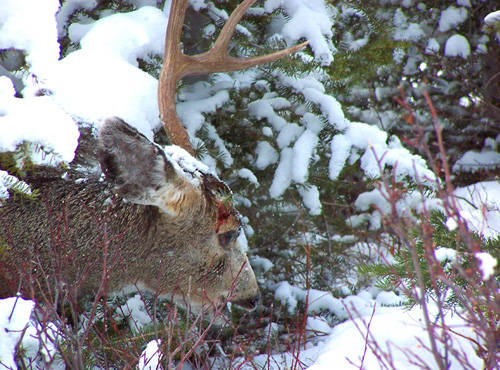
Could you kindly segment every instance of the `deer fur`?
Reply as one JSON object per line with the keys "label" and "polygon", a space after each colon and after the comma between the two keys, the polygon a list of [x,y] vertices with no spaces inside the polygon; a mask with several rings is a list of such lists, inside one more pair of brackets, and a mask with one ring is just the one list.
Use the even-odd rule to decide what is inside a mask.
{"label": "deer fur", "polygon": [[[0,295],[12,294],[19,290],[31,297],[53,297],[63,285],[76,297],[118,290],[127,285],[144,286],[158,294],[182,297],[192,304],[217,301],[228,297],[235,301],[250,301],[258,295],[258,289],[254,273],[238,241],[240,226],[239,216],[230,203],[229,189],[214,176],[206,173],[190,174],[186,177],[158,145],[151,142],[136,130],[118,118],[110,118],[103,123],[96,141],[90,133],[82,134],[76,156],[68,171],[70,179],[63,179],[57,170],[46,168],[32,170],[24,179],[41,193],[35,201],[12,196],[0,209]],[[89,167],[93,160],[98,161],[103,173],[83,174],[81,169]]]}

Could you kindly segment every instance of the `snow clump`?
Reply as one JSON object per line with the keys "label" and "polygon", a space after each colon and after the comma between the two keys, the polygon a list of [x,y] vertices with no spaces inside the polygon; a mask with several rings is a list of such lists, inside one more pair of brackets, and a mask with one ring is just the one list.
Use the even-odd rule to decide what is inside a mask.
{"label": "snow clump", "polygon": [[35,302],[18,297],[11,297],[9,298],[0,300],[0,363],[8,369],[17,369],[16,363],[14,357],[17,346],[24,334],[24,332],[28,325]]}
{"label": "snow clump", "polygon": [[453,6],[449,6],[448,8],[441,12],[441,15],[438,28],[439,32],[445,32],[454,28],[465,21],[468,15],[468,11],[463,7],[457,8]]}
{"label": "snow clump", "polygon": [[480,270],[482,274],[483,280],[488,280],[494,275],[495,271],[495,267],[496,267],[498,263],[497,259],[490,255],[489,253],[485,252],[479,252],[474,254],[477,259],[479,260],[480,264]]}
{"label": "snow clump", "polygon": [[468,40],[463,35],[455,34],[448,39],[445,44],[445,48],[444,52],[446,56],[451,57],[461,57],[465,59],[470,55],[470,46]]}

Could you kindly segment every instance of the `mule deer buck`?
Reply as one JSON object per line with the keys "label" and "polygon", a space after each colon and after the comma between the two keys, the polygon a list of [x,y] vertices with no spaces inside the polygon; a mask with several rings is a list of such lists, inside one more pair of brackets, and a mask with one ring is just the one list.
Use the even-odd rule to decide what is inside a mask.
{"label": "mule deer buck", "polygon": [[[201,170],[183,168],[183,160],[192,157],[187,153],[179,160],[152,142],[119,118],[107,118],[101,126],[97,140],[83,129],[76,155],[68,171],[70,179],[63,180],[58,169],[36,168],[28,172],[24,180],[40,191],[40,197],[36,201],[10,198],[0,209],[0,293],[6,295],[21,290],[26,296],[48,298],[57,295],[63,284],[75,298],[90,293],[95,294],[119,289],[126,285],[143,286],[160,294],[187,297],[189,303],[202,304],[207,301],[216,302],[222,298],[248,305],[259,293],[254,273],[238,241],[240,219],[231,202],[229,188],[215,176]],[[158,97],[161,119],[171,143],[193,154],[187,133],[176,113],[175,94],[177,82],[184,76],[242,69],[272,61],[301,49],[305,43],[268,55],[244,59],[228,56],[228,44],[238,22],[255,0],[246,0],[238,6],[228,20],[212,48],[203,54],[188,56],[181,51],[180,40],[188,0],[173,0],[166,35],[164,59],[159,82]],[[100,176],[87,176],[84,182],[73,181],[83,176],[79,169],[94,159],[99,162],[105,180]]]}

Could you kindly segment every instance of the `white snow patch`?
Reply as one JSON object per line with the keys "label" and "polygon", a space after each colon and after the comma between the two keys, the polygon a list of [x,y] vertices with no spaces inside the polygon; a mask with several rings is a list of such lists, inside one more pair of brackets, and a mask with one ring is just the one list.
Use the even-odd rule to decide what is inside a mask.
{"label": "white snow patch", "polygon": [[264,8],[266,12],[271,12],[282,6],[289,18],[281,31],[281,33],[289,45],[294,43],[301,38],[307,39],[316,59],[321,64],[327,66],[333,61],[333,53],[335,49],[330,41],[333,36],[332,29],[332,18],[330,13],[323,0],[305,0],[283,1],[267,0],[264,4]]}
{"label": "white snow patch", "polygon": [[402,295],[397,295],[392,291],[386,292],[388,291],[382,291],[377,294],[376,298],[376,302],[382,305],[387,306],[399,306],[403,304],[403,303],[407,301],[406,297]]}
{"label": "white snow patch", "polygon": [[294,123],[287,123],[281,130],[276,140],[279,148],[282,149],[288,146],[300,136],[303,132],[303,128],[298,125]]}
{"label": "white snow patch", "polygon": [[30,66],[30,71],[42,79],[52,69],[59,58],[59,45],[57,41],[57,28],[55,14],[59,7],[59,0],[47,0],[43,1],[35,0],[2,0],[0,3],[0,49],[16,48],[15,49],[26,51],[26,60]]}
{"label": "white snow patch", "polygon": [[448,261],[453,262],[455,262],[457,258],[457,251],[453,249],[444,247],[439,247],[434,250],[434,253],[436,260],[440,262],[440,263]]}
{"label": "white snow patch", "polygon": [[[366,326],[370,322],[370,330],[371,338],[375,340],[383,351],[391,353],[391,367],[399,369],[405,369],[409,368],[408,356],[415,359],[417,355],[429,368],[435,367],[434,357],[428,349],[430,345],[421,309],[417,306],[408,311],[403,311],[397,308],[387,308],[379,314],[378,310],[383,307],[378,307],[372,320],[370,321],[370,313],[338,325],[334,327],[326,343],[321,349],[318,359],[309,370],[326,370],[332,369],[332,363],[338,369],[361,369],[362,358],[364,357],[362,369],[378,369],[382,366],[379,360],[380,354],[374,354],[370,346],[365,346]],[[461,353],[466,353],[468,364],[473,368],[482,368],[482,361],[476,354],[472,342],[464,338],[477,338],[477,336],[469,326],[457,315],[447,314],[445,318],[446,325],[452,329],[455,333],[448,331],[450,346]],[[450,368],[459,368],[460,364],[455,357],[449,356]],[[442,350],[442,345],[438,342],[439,349]]]}
{"label": "white snow patch", "polygon": [[343,130],[347,128],[349,123],[345,117],[340,103],[332,96],[325,94],[324,86],[316,79],[311,75],[300,78],[295,78],[287,76],[283,74],[277,74],[276,76],[284,85],[292,88],[303,95],[306,100],[312,103],[317,104],[322,112],[327,118],[329,123],[339,130]]}
{"label": "white snow patch", "polygon": [[452,168],[453,172],[473,172],[484,169],[489,169],[491,170],[500,167],[500,153],[495,150],[484,149],[480,152],[474,151],[468,151],[460,158],[456,161]]}
{"label": "white snow patch", "polygon": [[286,190],[291,184],[292,180],[293,156],[293,152],[292,148],[284,148],[281,152],[280,161],[276,170],[274,176],[272,183],[269,189],[269,193],[272,198],[279,198]]}
{"label": "white snow patch", "polygon": [[161,345],[161,340],[157,339],[147,343],[146,347],[139,358],[138,369],[143,370],[162,370],[163,368],[161,365],[163,355],[160,351]]}
{"label": "white snow patch", "polygon": [[496,24],[500,22],[500,10],[497,10],[497,11],[489,13],[489,14],[485,16],[484,21],[485,24],[490,26],[494,26]]}
{"label": "white snow patch", "polygon": [[[15,183],[16,183],[20,182],[22,186],[23,185],[26,190],[27,194],[31,194],[32,192],[30,186],[16,177],[11,175],[7,172],[2,170],[0,170],[0,201],[8,198],[9,198],[9,194],[8,189]],[[0,202],[0,206],[1,206],[1,202]]]}
{"label": "white snow patch", "polygon": [[445,44],[445,51],[444,49],[445,56],[451,57],[455,57],[459,56],[465,59],[470,55],[470,46],[468,40],[463,35],[455,34],[448,39]]}
{"label": "white snow patch", "polygon": [[199,186],[203,174],[209,174],[217,178],[218,178],[215,172],[208,166],[192,156],[184,149],[176,145],[169,145],[162,147],[167,158],[174,167],[178,174],[179,174],[185,178],[196,187]]}
{"label": "white snow patch", "polygon": [[229,94],[227,90],[222,90],[217,92],[212,96],[200,99],[191,99],[188,101],[177,103],[176,107],[178,114],[186,128],[190,137],[194,137],[197,131],[202,127],[205,122],[205,118],[203,113],[215,113],[218,108],[219,108],[229,101]]}
{"label": "white snow patch", "polygon": [[497,259],[486,252],[478,252],[473,255],[480,261],[480,265],[479,267],[482,274],[483,280],[488,280],[494,275],[495,271],[495,267],[496,267],[498,263]]}
{"label": "white snow patch", "polygon": [[259,183],[256,177],[251,170],[250,170],[246,168],[241,168],[237,173],[237,175],[241,178],[242,178],[246,179],[257,187],[259,187]]}
{"label": "white snow patch", "polygon": [[32,311],[35,305],[33,301],[24,299],[19,297],[12,297],[0,300],[0,364],[8,369],[18,369],[14,357],[16,348],[23,335],[25,330],[28,326]]}
{"label": "white snow patch", "polygon": [[262,128],[262,132],[264,136],[271,137],[273,136],[273,132],[271,128],[267,126],[265,126]]}
{"label": "white snow patch", "polygon": [[250,257],[252,267],[257,269],[261,269],[264,273],[270,270],[274,265],[269,259],[255,255]]}
{"label": "white snow patch", "polygon": [[309,174],[309,166],[311,162],[315,149],[319,142],[318,136],[310,130],[305,130],[295,143],[293,147],[293,161],[294,165],[292,169],[292,176],[293,180],[297,183],[304,183],[308,180]]}
{"label": "white snow patch", "polygon": [[270,93],[265,95],[262,99],[253,101],[248,104],[248,111],[249,115],[254,117],[258,119],[262,119],[264,118],[271,124],[275,131],[282,131],[280,130],[289,123],[283,118],[274,111],[277,110],[290,107],[290,102],[283,98],[277,97],[273,94]]}
{"label": "white snow patch", "polygon": [[62,161],[69,162],[74,158],[75,151],[78,144],[79,132],[77,126],[69,115],[59,108],[50,97],[31,97],[20,99],[13,96],[14,89],[11,82],[6,76],[0,76],[0,83],[0,125],[0,151],[15,151],[17,146],[24,142],[30,142],[44,146],[52,155],[45,157],[33,155],[32,158],[36,164],[57,164]]}
{"label": "white snow patch", "polygon": [[440,44],[439,43],[435,38],[430,38],[427,43],[426,50],[425,48],[425,53],[429,54],[433,54],[438,52],[440,48]]}
{"label": "white snow patch", "polygon": [[77,9],[81,9],[90,10],[97,6],[96,0],[65,0],[59,9],[56,16],[57,22],[58,35],[61,39],[64,36],[65,30],[64,26],[67,22],[69,18]]}
{"label": "white snow patch", "polygon": [[458,8],[452,5],[448,7],[448,8],[441,12],[441,15],[438,28],[439,32],[445,32],[454,28],[465,21],[467,18],[468,13],[467,9],[462,7]]}
{"label": "white snow patch", "polygon": [[425,36],[425,33],[422,29],[419,24],[415,23],[409,23],[406,28],[397,28],[394,33],[394,39],[397,40],[417,41],[420,39]]}
{"label": "white snow patch", "polygon": [[268,166],[277,162],[279,158],[278,152],[267,142],[263,141],[259,141],[255,150],[255,153],[257,156],[255,163],[255,165],[259,170],[263,170],[268,167]]}
{"label": "white snow patch", "polygon": [[469,0],[458,0],[456,1],[457,5],[467,7],[469,7],[470,9],[471,5]]}
{"label": "white snow patch", "polygon": [[393,37],[396,40],[401,40],[416,41],[425,36],[425,33],[422,29],[419,24],[415,23],[409,23],[406,15],[401,9],[397,9],[393,17],[393,23],[395,26]]}
{"label": "white snow patch", "polygon": [[136,295],[128,299],[126,303],[115,310],[116,314],[120,317],[126,318],[128,320],[129,326],[132,332],[136,333],[140,332],[143,327],[150,324],[152,322],[151,317],[147,311],[144,303],[139,294]]}
{"label": "white snow patch", "polygon": [[322,208],[319,195],[319,189],[315,186],[309,186],[306,188],[298,187],[298,191],[301,196],[305,206],[309,209],[309,213],[314,216],[321,214]]}
{"label": "white snow patch", "polygon": [[221,155],[221,161],[225,168],[229,168],[234,162],[234,161],[230,153],[226,147],[224,141],[220,137],[217,132],[214,126],[210,124],[205,124],[206,131],[208,138],[212,140],[219,151]]}
{"label": "white snow patch", "polygon": [[468,227],[474,231],[479,233],[486,238],[494,238],[500,235],[500,184],[496,181],[488,181],[486,182],[481,182],[465,187],[455,189],[454,196],[457,202],[457,206],[460,215],[467,223]]}
{"label": "white snow patch", "polygon": [[349,156],[352,145],[348,139],[345,135],[340,134],[334,136],[330,144],[331,150],[331,155],[329,163],[329,178],[332,180],[336,180],[344,167],[346,161]]}
{"label": "white snow patch", "polygon": [[330,333],[332,329],[328,323],[323,319],[320,317],[308,317],[306,321],[306,331],[310,333],[310,334],[319,335],[323,335],[328,334]]}
{"label": "white snow patch", "polygon": [[288,311],[291,315],[295,310],[297,306],[298,301],[295,297],[297,294],[297,289],[299,294],[301,293],[300,289],[291,286],[288,282],[284,281],[278,284],[278,286],[275,292],[274,298],[279,301],[280,301],[282,305],[287,306]]}
{"label": "white snow patch", "polygon": [[97,123],[110,116],[117,116],[133,126],[151,140],[153,136],[153,130],[160,126],[157,98],[157,79],[138,68],[137,58],[143,58],[150,54],[161,55],[164,47],[163,42],[167,20],[163,12],[156,8],[145,6],[136,11],[110,15],[91,24],[80,41],[81,49],[74,51],[56,64],[56,68],[43,85],[54,93],[53,97],[67,112],[88,122]]}

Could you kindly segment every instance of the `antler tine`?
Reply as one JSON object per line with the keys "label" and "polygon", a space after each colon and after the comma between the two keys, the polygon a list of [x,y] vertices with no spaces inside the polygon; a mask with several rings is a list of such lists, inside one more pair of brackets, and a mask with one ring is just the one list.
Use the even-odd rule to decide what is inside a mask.
{"label": "antler tine", "polygon": [[219,36],[211,49],[204,53],[192,56],[187,56],[181,51],[180,46],[181,33],[185,15],[189,0],[172,0],[166,35],[164,59],[159,81],[158,94],[158,99],[160,114],[166,132],[172,144],[177,144],[192,154],[194,153],[188,135],[177,114],[175,106],[175,92],[177,82],[183,77],[190,75],[197,75],[218,72],[224,72],[240,70],[274,61],[299,50],[306,46],[307,42],[297,45],[266,55],[247,58],[235,58],[228,54],[228,45],[238,23],[244,14],[257,0],[244,0],[231,15],[221,31]]}
{"label": "antler tine", "polygon": [[257,0],[245,0],[237,6],[228,19],[222,29],[215,43],[212,48],[212,50],[217,50],[226,51],[230,40],[238,23],[246,12]]}

